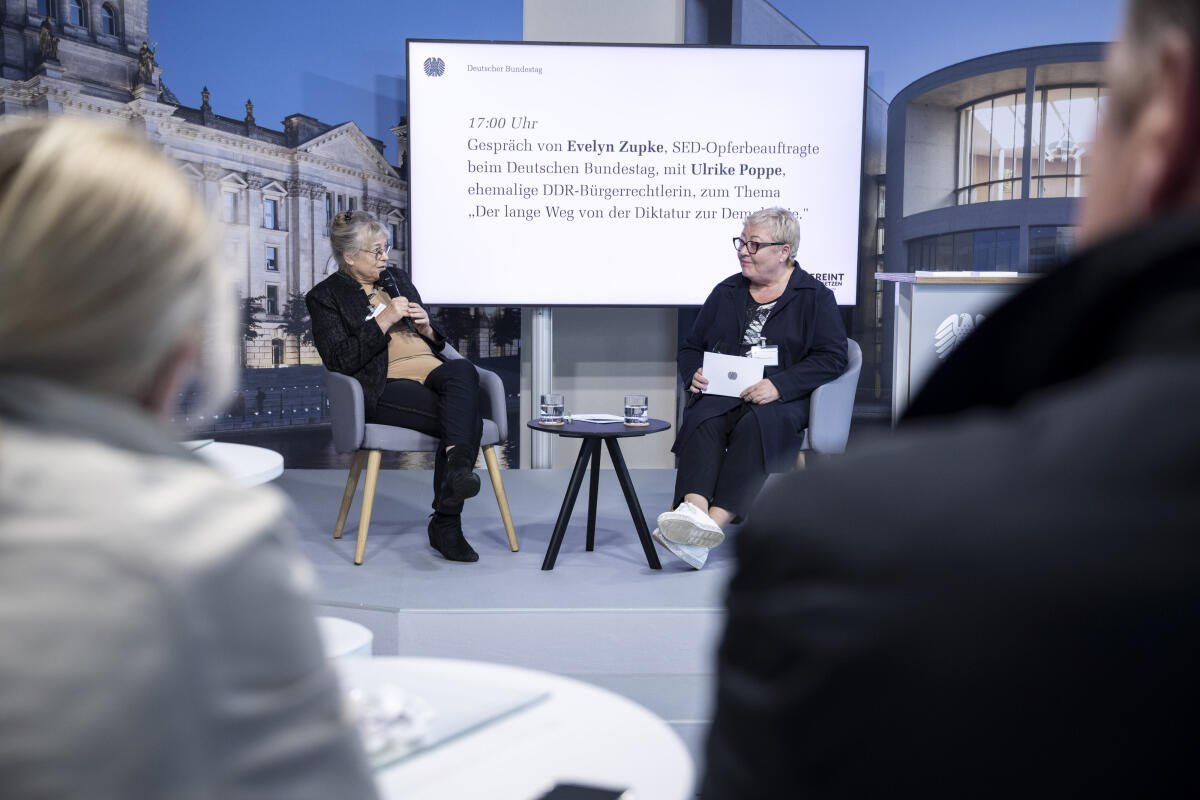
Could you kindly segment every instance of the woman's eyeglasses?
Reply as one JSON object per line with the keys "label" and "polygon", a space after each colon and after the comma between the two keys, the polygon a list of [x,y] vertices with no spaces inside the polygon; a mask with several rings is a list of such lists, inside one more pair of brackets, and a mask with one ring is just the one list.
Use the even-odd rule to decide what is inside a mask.
{"label": "woman's eyeglasses", "polygon": [[752,255],[756,254],[761,247],[774,246],[780,246],[786,244],[785,242],[760,242],[744,240],[739,237],[733,237],[732,242],[735,250],[740,252],[744,245],[747,249],[748,253]]}

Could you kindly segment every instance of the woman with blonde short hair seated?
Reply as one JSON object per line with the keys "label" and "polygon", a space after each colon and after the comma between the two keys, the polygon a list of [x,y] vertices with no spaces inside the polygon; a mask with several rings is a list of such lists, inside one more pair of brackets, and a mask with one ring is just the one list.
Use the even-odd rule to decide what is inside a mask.
{"label": "woman with blonde short hair seated", "polygon": [[182,386],[202,387],[210,398],[229,398],[234,371],[236,304],[206,211],[175,165],[130,131],[73,118],[4,118],[0,126],[0,506],[0,790],[4,798],[370,798],[377,795],[356,734],[343,719],[336,679],[324,657],[310,601],[312,572],[291,535],[285,498],[272,488],[240,488],[179,445],[166,421]]}
{"label": "woman with blonde short hair seated", "polygon": [[[693,568],[701,569],[710,549],[724,541],[724,525],[747,515],[769,472],[787,471],[794,466],[808,422],[808,398],[814,388],[840,375],[847,364],[846,333],[832,291],[802,268],[796,259],[800,236],[799,221],[785,208],[766,208],[746,217],[740,236],[732,238],[741,270],[718,284],[709,295],[678,355],[679,374],[688,392],[688,402],[673,449],[679,458],[673,510],[660,515],[653,535],[660,544]],[[762,358],[763,378],[734,397],[707,393],[709,381],[701,369],[705,351]]]}

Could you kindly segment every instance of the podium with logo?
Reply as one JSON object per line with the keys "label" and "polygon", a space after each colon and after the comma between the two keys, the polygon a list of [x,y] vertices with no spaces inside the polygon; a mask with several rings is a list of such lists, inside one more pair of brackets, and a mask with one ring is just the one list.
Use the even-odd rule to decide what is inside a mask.
{"label": "podium with logo", "polygon": [[1008,272],[917,272],[913,273],[875,273],[875,279],[895,284],[892,404],[892,420],[894,425],[936,366],[999,304],[1038,276]]}

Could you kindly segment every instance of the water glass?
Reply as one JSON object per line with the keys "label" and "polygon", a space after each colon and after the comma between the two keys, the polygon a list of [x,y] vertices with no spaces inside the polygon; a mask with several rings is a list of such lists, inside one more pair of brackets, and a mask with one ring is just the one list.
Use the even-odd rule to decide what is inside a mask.
{"label": "water glass", "polygon": [[648,426],[649,422],[648,411],[648,399],[646,395],[625,395],[624,400],[624,425],[629,426]]}
{"label": "water glass", "polygon": [[564,425],[564,399],[562,394],[542,394],[540,398],[538,420],[541,425]]}

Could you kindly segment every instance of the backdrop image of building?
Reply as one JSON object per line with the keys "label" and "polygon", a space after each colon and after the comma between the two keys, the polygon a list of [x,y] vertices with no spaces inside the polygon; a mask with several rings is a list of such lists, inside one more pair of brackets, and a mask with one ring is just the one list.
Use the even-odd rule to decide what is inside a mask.
{"label": "backdrop image of building", "polygon": [[[3,0],[0,45],[0,113],[57,113],[101,116],[138,128],[176,159],[224,230],[222,254],[243,301],[243,388],[221,428],[318,426],[327,417],[320,361],[309,340],[302,295],[332,269],[327,222],[336,211],[362,208],[391,231],[393,264],[406,265],[408,193],[403,165],[388,163],[382,142],[366,135],[353,120],[331,125],[308,113],[294,113],[277,123],[259,124],[250,98],[210,96],[206,90],[185,102],[168,89],[171,53],[190,45],[185,41],[153,46],[147,0]],[[883,418],[890,407],[893,300],[873,274],[931,269],[1045,271],[1063,258],[1071,245],[1076,204],[1087,189],[1092,133],[1107,101],[1100,74],[1103,44],[1089,43],[1028,48],[987,55],[945,67],[913,82],[889,102],[867,87],[859,236],[858,297],[843,313],[849,335],[862,346],[864,362],[855,408],[858,419]],[[688,44],[815,45],[815,40],[765,0],[688,0],[683,6],[681,40]],[[521,340],[520,309],[431,308],[459,350],[505,376],[518,426],[519,366],[486,362],[518,357]],[[587,353],[598,332],[607,330],[610,310],[560,309],[555,351],[564,363],[590,363]],[[667,341],[644,371],[662,372],[661,407],[672,406],[674,344]],[[687,331],[694,311],[663,309],[678,337]],[[562,386],[590,403],[585,377],[558,376]],[[407,128],[400,118],[394,130],[403,155]]]}
{"label": "backdrop image of building", "polygon": [[886,247],[885,271],[944,270],[1010,270],[1042,273],[1061,260],[1073,241],[1073,223],[1079,198],[1086,194],[1095,129],[1108,100],[1101,73],[1104,44],[1087,43],[1028,48],[984,56],[941,69],[910,84],[891,101],[888,116]]}
{"label": "backdrop image of building", "polygon": [[0,89],[3,113],[57,113],[106,117],[141,129],[179,163],[224,229],[223,257],[245,303],[262,309],[244,342],[243,364],[252,367],[320,363],[301,325],[302,295],[326,275],[331,262],[327,222],[336,211],[362,209],[393,231],[392,263],[404,264],[403,230],[407,204],[407,184],[383,156],[383,143],[365,135],[353,121],[331,126],[301,112],[287,116],[279,130],[256,121],[251,100],[244,102],[244,117],[235,118],[215,113],[206,89],[195,107],[184,104],[164,84],[156,50],[150,46],[147,0],[99,3],[92,0],[6,0],[4,11]]}
{"label": "backdrop image of building", "polygon": [[[1102,82],[1103,42],[1033,47],[987,55],[946,67],[913,82],[894,97],[887,112],[886,204],[882,204],[882,271],[891,274],[931,271],[1044,273],[1066,260],[1075,242],[1074,225],[1080,199],[1087,193],[1095,133],[1107,106],[1108,91]],[[891,282],[880,300],[879,331],[885,355],[894,352],[896,303]],[[879,395],[891,397],[894,377],[890,368],[881,370],[885,388]]]}

